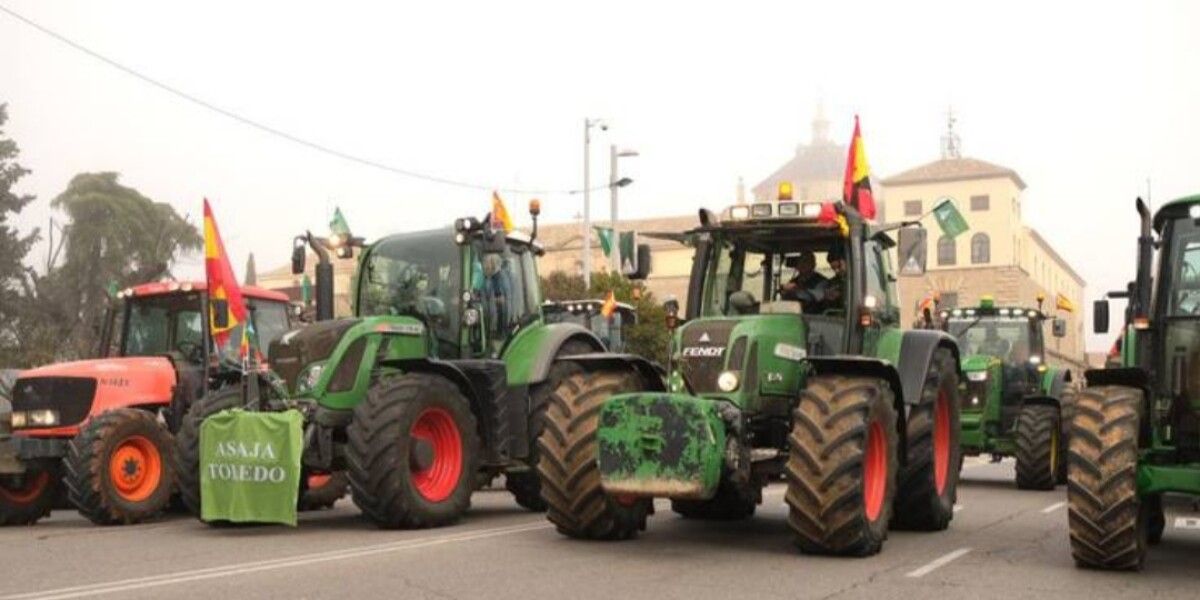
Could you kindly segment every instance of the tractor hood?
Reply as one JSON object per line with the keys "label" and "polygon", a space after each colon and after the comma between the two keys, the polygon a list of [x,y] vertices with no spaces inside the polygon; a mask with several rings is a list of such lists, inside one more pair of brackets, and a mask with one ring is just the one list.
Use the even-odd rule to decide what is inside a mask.
{"label": "tractor hood", "polygon": [[993,366],[999,366],[1000,360],[986,355],[971,355],[964,358],[961,362],[961,368],[964,373],[975,372],[982,372],[986,371]]}
{"label": "tractor hood", "polygon": [[[799,389],[800,367],[807,354],[807,327],[800,315],[749,315],[732,318],[716,318],[696,319],[685,324],[676,332],[673,344],[672,363],[676,372],[672,374],[696,394],[707,395],[713,394],[725,397],[744,407],[758,395],[793,395]],[[734,390],[722,390],[717,380],[726,371],[735,373],[738,382]]]}
{"label": "tractor hood", "polygon": [[78,425],[87,418],[115,408],[152,405],[165,405],[170,402],[177,379],[173,363],[167,357],[122,357],[79,361],[55,364],[23,371],[13,386],[12,407],[14,411],[48,409],[57,411],[60,416],[60,427],[54,430],[44,430],[47,435]]}

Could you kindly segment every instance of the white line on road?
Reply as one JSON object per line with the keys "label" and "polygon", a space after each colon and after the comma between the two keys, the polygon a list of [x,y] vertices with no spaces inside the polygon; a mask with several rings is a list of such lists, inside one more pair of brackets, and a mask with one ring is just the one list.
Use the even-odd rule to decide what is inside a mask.
{"label": "white line on road", "polygon": [[358,547],[220,567],[215,567],[153,576],[4,596],[0,600],[63,600],[79,597],[122,592],[209,579],[303,566],[319,563],[350,559],[373,555],[483,539],[548,528],[551,524],[544,522],[540,523],[481,530],[453,535],[413,539],[390,543]]}
{"label": "white line on road", "polygon": [[935,570],[971,552],[972,548],[961,548],[936,559],[925,565],[917,569],[906,574],[907,577],[914,578],[922,577]]}
{"label": "white line on road", "polygon": [[1057,510],[1062,507],[1066,505],[1066,502],[1058,502],[1051,505],[1041,510],[1042,514],[1048,514]]}
{"label": "white line on road", "polygon": [[963,510],[963,506],[960,504],[956,504],[953,508],[953,512],[957,513]]}

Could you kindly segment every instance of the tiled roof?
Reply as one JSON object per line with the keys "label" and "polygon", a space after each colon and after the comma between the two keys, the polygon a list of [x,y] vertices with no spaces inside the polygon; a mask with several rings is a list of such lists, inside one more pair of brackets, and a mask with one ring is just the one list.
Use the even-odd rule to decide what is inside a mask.
{"label": "tiled roof", "polygon": [[881,182],[886,186],[953,181],[1007,177],[1012,179],[1022,191],[1026,184],[1014,170],[973,158],[953,158],[934,161],[886,178]]}

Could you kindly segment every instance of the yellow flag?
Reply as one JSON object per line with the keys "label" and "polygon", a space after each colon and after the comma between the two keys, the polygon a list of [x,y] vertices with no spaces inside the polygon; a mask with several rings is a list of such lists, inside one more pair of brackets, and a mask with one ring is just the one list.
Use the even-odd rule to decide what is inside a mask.
{"label": "yellow flag", "polygon": [[1060,293],[1056,294],[1056,308],[1070,313],[1076,312],[1076,307],[1067,297]]}
{"label": "yellow flag", "polygon": [[492,223],[493,227],[502,227],[506,233],[513,231],[513,222],[503,202],[496,191],[494,191],[492,202]]}

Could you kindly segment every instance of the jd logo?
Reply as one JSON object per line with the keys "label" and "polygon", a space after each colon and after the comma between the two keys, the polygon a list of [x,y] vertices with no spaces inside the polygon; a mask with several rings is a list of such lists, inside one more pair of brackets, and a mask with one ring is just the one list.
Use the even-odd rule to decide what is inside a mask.
{"label": "jd logo", "polygon": [[700,343],[710,343],[711,339],[708,333],[703,331],[698,341]]}
{"label": "jd logo", "polygon": [[726,348],[722,347],[685,347],[682,351],[682,355],[685,357],[710,358],[721,357]]}

